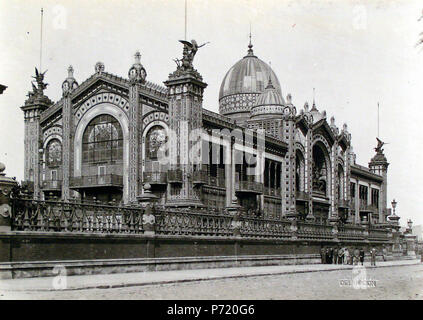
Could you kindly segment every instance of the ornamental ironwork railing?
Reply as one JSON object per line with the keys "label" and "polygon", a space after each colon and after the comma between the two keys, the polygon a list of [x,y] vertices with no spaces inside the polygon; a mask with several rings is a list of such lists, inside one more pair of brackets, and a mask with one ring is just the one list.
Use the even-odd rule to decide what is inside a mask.
{"label": "ornamental ironwork railing", "polygon": [[194,172],[193,170],[192,178],[193,184],[206,184],[208,181],[208,172],[205,170],[195,170]]}
{"label": "ornamental ironwork railing", "polygon": [[296,200],[304,201],[308,201],[310,197],[309,198],[309,194],[303,191],[296,191]]}
{"label": "ornamental ironwork railing", "polygon": [[281,197],[281,189],[279,188],[274,188],[264,187],[264,194],[270,196]]}
{"label": "ornamental ironwork railing", "polygon": [[218,187],[224,188],[226,185],[225,177],[221,176],[222,177],[218,177],[208,176],[206,185]]}
{"label": "ornamental ironwork railing", "polygon": [[378,210],[376,206],[377,205],[372,204],[368,204],[368,203],[362,200],[361,200],[359,204],[359,210],[365,212],[373,212]]}
{"label": "ornamental ironwork railing", "polygon": [[262,219],[258,218],[246,217],[242,217],[240,225],[240,230],[241,236],[245,237],[262,238],[271,238],[286,239],[290,238],[291,234],[290,230],[291,222],[287,220]]}
{"label": "ornamental ironwork railing", "polygon": [[343,240],[351,239],[356,240],[363,240],[365,237],[365,228],[361,226],[348,225],[344,225],[339,227],[338,228],[338,237]]}
{"label": "ornamental ironwork railing", "polygon": [[62,186],[62,181],[60,180],[44,180],[42,183],[42,189],[47,190],[60,190]]}
{"label": "ornamental ironwork railing", "polygon": [[262,194],[263,192],[264,187],[263,183],[255,181],[235,181],[235,190],[238,192],[242,192],[255,193]]}
{"label": "ornamental ironwork railing", "polygon": [[307,222],[299,222],[297,228],[297,237],[300,239],[320,239],[329,240],[333,238],[332,227],[331,225],[311,223]]}
{"label": "ornamental ironwork railing", "polygon": [[154,171],[150,172],[143,172],[143,181],[144,183],[157,184],[167,184],[167,172],[157,171]]}
{"label": "ornamental ironwork railing", "polygon": [[338,207],[343,208],[348,208],[350,207],[349,202],[348,200],[340,199],[338,199]]}
{"label": "ornamental ironwork railing", "polygon": [[[183,236],[231,237],[235,235],[245,238],[268,239],[291,239],[323,241],[338,239],[342,241],[362,241],[366,239],[373,241],[389,241],[389,229],[381,228],[342,224],[336,227],[329,224],[301,221],[291,221],[287,219],[273,219],[241,214],[236,217],[225,211],[219,212],[213,212],[206,209],[191,209],[171,208],[155,205],[152,210],[154,229],[157,235]],[[71,201],[45,201],[16,198],[11,200],[12,211],[11,218],[12,231],[53,232],[98,233],[144,234],[143,215],[147,213],[143,208],[109,204],[90,203]],[[150,215],[148,221],[152,221]]]}
{"label": "ornamental ironwork railing", "polygon": [[70,177],[70,183],[71,187],[76,188],[92,187],[105,186],[110,186],[123,187],[123,178],[121,175],[111,174],[107,174],[103,175],[84,176],[74,177]]}
{"label": "ornamental ironwork railing", "polygon": [[168,182],[171,183],[178,183],[178,184],[183,182],[182,171],[181,169],[169,169],[167,174],[168,176]]}
{"label": "ornamental ironwork railing", "polygon": [[232,224],[232,217],[228,215],[212,213],[210,215],[207,211],[201,212],[193,212],[187,210],[168,209],[164,210],[156,210],[156,223],[155,230],[157,234],[170,235],[210,236],[228,236],[232,235],[231,222]]}
{"label": "ornamental ironwork railing", "polygon": [[141,209],[116,206],[103,205],[88,203],[78,203],[59,201],[44,201],[21,199],[14,199],[12,202],[12,214],[11,218],[12,230],[16,231],[69,232],[108,233],[143,233],[142,223],[140,223],[142,214]]}

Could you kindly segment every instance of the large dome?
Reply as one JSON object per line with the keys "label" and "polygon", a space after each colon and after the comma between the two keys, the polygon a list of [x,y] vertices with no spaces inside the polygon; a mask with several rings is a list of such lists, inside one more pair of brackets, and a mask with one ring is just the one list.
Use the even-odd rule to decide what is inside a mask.
{"label": "large dome", "polygon": [[258,95],[264,91],[270,75],[271,82],[280,95],[282,95],[279,81],[276,75],[269,65],[254,55],[251,44],[250,43],[248,53],[244,58],[239,61],[228,71],[223,80],[220,88],[219,99],[219,109],[220,113],[228,116],[242,123],[249,118],[250,109],[254,106]]}

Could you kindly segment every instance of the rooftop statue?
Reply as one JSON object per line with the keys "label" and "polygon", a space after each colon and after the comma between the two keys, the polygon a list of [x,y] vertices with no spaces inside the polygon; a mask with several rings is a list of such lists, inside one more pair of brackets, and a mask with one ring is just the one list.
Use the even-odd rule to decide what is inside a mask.
{"label": "rooftop statue", "polygon": [[204,46],[210,42],[207,42],[199,46],[195,40],[191,40],[191,42],[190,42],[183,40],[178,40],[184,45],[183,52],[183,58],[181,59],[177,59],[173,60],[177,63],[178,69],[181,68],[184,70],[188,70],[193,69],[193,61],[198,49]]}
{"label": "rooftop statue", "polygon": [[378,143],[377,147],[374,148],[377,153],[383,153],[384,150],[382,148],[385,143],[383,142],[378,138],[376,138],[378,142]]}
{"label": "rooftop statue", "polygon": [[47,71],[43,72],[44,73],[39,72],[37,68],[35,68],[35,76],[31,77],[35,79],[35,83],[38,85],[36,87],[33,80],[31,83],[32,85],[32,92],[29,92],[28,95],[29,97],[38,96],[43,96],[44,92],[42,91],[47,88],[48,84],[46,83],[44,83],[44,76]]}

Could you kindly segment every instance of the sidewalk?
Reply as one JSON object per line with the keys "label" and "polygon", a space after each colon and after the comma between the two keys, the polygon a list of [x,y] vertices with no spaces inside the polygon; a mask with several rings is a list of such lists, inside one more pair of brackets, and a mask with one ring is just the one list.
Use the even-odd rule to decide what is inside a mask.
{"label": "sidewalk", "polygon": [[[272,275],[325,271],[344,270],[353,269],[352,265],[335,265],[316,264],[312,265],[294,265],[233,268],[207,269],[159,271],[136,273],[108,274],[104,274],[73,276],[66,277],[66,290],[75,290],[100,288],[115,288],[135,286],[167,284],[172,283],[209,280],[229,278],[236,278],[257,276]],[[57,277],[40,277],[38,278],[27,278],[7,280],[0,280],[0,291],[55,291],[53,283],[57,281]],[[377,267],[403,266],[419,264],[421,263],[419,259],[413,260],[377,262]],[[365,262],[364,267],[371,267],[369,262]]]}

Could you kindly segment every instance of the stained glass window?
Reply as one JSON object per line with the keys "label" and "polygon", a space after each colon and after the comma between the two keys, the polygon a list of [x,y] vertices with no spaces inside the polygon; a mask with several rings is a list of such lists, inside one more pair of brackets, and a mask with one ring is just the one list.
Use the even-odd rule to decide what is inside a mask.
{"label": "stained glass window", "polygon": [[100,115],[93,119],[89,124],[85,130],[83,138],[83,144],[82,148],[83,154],[83,162],[87,163],[96,162],[106,162],[119,160],[123,160],[123,137],[122,130],[118,121],[113,117],[109,115]]}
{"label": "stained glass window", "polygon": [[47,148],[47,158],[46,156],[48,166],[57,166],[61,164],[62,162],[62,147],[61,142],[57,139],[52,139],[48,144],[46,150]]}
{"label": "stained glass window", "polygon": [[[152,160],[160,160],[158,159],[160,155],[159,151],[161,147],[167,140],[166,132],[164,128],[160,126],[153,126],[149,131],[147,134],[146,139],[146,155],[147,159]],[[161,150],[164,151],[166,150]]]}

